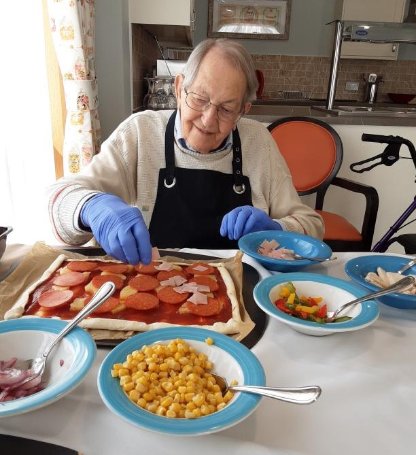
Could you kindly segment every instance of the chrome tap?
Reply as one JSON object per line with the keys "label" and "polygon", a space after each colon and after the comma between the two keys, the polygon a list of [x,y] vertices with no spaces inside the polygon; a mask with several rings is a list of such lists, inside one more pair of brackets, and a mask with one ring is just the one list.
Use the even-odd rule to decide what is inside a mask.
{"label": "chrome tap", "polygon": [[378,75],[374,73],[370,73],[367,79],[365,79],[367,84],[366,85],[366,90],[365,97],[364,101],[370,104],[372,104],[376,102],[378,88],[378,84],[382,82],[382,76],[378,76]]}

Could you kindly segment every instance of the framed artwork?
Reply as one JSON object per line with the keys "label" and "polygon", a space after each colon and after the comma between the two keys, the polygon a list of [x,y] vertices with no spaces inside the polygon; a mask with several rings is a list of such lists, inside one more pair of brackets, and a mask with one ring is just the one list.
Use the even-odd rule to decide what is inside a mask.
{"label": "framed artwork", "polygon": [[289,36],[290,12],[291,0],[261,0],[257,1],[241,0],[209,0],[208,37],[214,37],[218,38],[222,37],[242,39],[276,39],[287,40]]}

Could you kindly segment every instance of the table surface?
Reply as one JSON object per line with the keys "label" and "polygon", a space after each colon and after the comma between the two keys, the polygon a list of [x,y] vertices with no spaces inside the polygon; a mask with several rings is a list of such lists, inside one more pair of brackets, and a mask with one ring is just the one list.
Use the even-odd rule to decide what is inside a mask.
{"label": "table surface", "polygon": [[[153,454],[222,453],[243,455],[282,454],[346,454],[409,454],[415,452],[416,442],[414,426],[416,421],[416,311],[396,309],[380,304],[380,317],[372,326],[360,331],[313,338],[299,333],[271,318],[262,339],[251,349],[265,368],[267,385],[282,386],[321,385],[322,395],[313,405],[301,406],[263,398],[257,410],[244,421],[233,427],[218,433],[195,437],[176,437],[143,430],[124,421],[107,409],[97,392],[96,378],[100,364],[109,351],[100,347],[94,366],[80,386],[57,402],[46,407],[23,415],[0,419],[0,433],[15,435],[58,444],[78,450],[85,455],[129,454],[146,453]],[[345,262],[361,253],[335,253],[339,260],[309,267],[308,271],[348,279],[344,271]],[[10,269],[20,250],[10,246],[2,262],[4,267]],[[258,269],[263,278],[269,273],[251,259],[245,256],[244,260]],[[234,252],[207,251],[207,255],[229,256]]]}

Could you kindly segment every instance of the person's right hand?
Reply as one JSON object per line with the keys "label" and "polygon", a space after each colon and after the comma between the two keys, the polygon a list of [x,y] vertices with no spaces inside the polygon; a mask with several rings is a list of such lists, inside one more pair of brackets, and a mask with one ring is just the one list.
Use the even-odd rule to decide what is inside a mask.
{"label": "person's right hand", "polygon": [[152,247],[150,241],[150,235],[144,221],[141,213],[138,208],[132,207],[115,195],[100,193],[87,200],[82,207],[80,216],[83,224],[91,228],[94,236],[106,253],[121,261],[135,265],[140,262],[146,264],[150,263],[152,256]]}

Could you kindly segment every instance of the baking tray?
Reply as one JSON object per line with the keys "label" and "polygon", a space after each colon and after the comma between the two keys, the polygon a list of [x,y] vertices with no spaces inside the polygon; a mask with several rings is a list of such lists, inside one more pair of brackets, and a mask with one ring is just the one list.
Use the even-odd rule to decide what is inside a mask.
{"label": "baking tray", "polygon": [[[261,339],[267,325],[268,317],[256,304],[253,295],[254,286],[258,283],[260,276],[257,270],[249,264],[243,263],[243,287],[242,291],[245,307],[255,326],[251,332],[245,337],[240,342],[250,349]],[[219,257],[202,255],[162,249],[159,252],[161,256],[172,256],[185,259],[198,260],[211,260],[220,259]],[[106,254],[101,248],[90,247],[76,248],[70,247],[65,249],[69,251],[87,256],[101,256]],[[97,340],[96,343],[98,347],[113,347],[125,340]]]}

